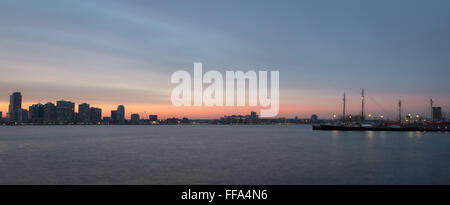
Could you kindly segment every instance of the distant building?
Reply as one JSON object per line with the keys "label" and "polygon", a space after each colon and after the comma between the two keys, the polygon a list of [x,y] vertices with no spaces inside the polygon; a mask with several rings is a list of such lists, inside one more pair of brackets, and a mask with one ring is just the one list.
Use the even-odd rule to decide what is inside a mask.
{"label": "distant building", "polygon": [[112,123],[111,117],[103,117],[102,124],[107,125],[113,124]]}
{"label": "distant building", "polygon": [[44,113],[45,113],[44,109],[44,105],[43,105],[40,103],[36,104],[34,104],[30,106],[29,107],[28,119],[30,123],[37,124],[42,124],[44,121]]}
{"label": "distant building", "polygon": [[56,123],[60,125],[62,125],[73,124],[75,120],[75,113],[74,111],[75,105],[73,102],[61,100],[59,101],[57,101],[56,110]]}
{"label": "distant building", "polygon": [[75,112],[74,111],[74,116],[72,121],[73,122],[68,124],[74,124],[79,122],[79,113]]}
{"label": "distant building", "polygon": [[20,111],[21,117],[20,122],[23,123],[27,123],[29,122],[28,118],[28,114],[29,115],[27,110],[25,109],[21,109],[21,113]]}
{"label": "distant building", "polygon": [[81,103],[83,104],[79,104],[78,109],[78,120],[77,122],[81,124],[90,124],[91,120],[91,114],[90,105],[86,103]]}
{"label": "distant building", "polygon": [[154,122],[158,121],[158,116],[156,115],[149,115],[149,120],[150,122]]}
{"label": "distant building", "polygon": [[246,115],[248,116],[238,115],[232,115],[230,116],[225,116],[221,118],[221,121],[226,124],[238,124],[245,123],[249,120],[246,119],[250,116]]}
{"label": "distant building", "polygon": [[190,120],[188,118],[184,117],[183,119],[182,117],[181,123],[185,124],[189,124],[190,122]]}
{"label": "distant building", "polygon": [[435,122],[442,121],[442,111],[441,107],[432,107],[432,113],[433,111],[432,116],[434,118],[431,120]]}
{"label": "distant building", "polygon": [[93,124],[99,124],[101,122],[102,116],[102,110],[100,108],[92,107],[90,109],[90,122]]}
{"label": "distant building", "polygon": [[164,123],[167,124],[171,125],[175,124],[179,124],[182,122],[177,118],[169,118],[165,120]]}
{"label": "distant building", "polygon": [[252,111],[250,115],[250,121],[255,122],[259,121],[258,120],[258,116],[256,112]]}
{"label": "distant building", "polygon": [[1,110],[0,113],[0,121],[2,121],[3,117]]}
{"label": "distant building", "polygon": [[111,124],[118,124],[117,111],[118,110],[111,110]]}
{"label": "distant building", "polygon": [[117,108],[117,118],[118,124],[125,124],[125,109],[123,105],[119,105]]}
{"label": "distant building", "polygon": [[51,125],[56,124],[56,107],[53,103],[49,102],[44,105],[44,116],[43,123],[46,124]]}
{"label": "distant building", "polygon": [[22,106],[21,108],[22,102],[22,96],[20,92],[14,92],[14,93],[10,95],[10,100],[8,116],[9,121],[13,123],[21,123],[22,121]]}
{"label": "distant building", "polygon": [[131,114],[131,124],[135,124],[133,125],[139,124],[140,118],[139,114]]}
{"label": "distant building", "polygon": [[314,113],[311,117],[311,123],[317,123],[318,121],[318,116],[315,114]]}

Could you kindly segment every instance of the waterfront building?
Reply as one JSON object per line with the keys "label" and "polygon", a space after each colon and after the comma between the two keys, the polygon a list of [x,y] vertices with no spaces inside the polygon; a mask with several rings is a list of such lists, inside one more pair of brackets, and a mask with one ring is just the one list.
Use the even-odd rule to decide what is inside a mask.
{"label": "waterfront building", "polygon": [[37,124],[42,124],[44,121],[44,113],[45,113],[44,109],[44,105],[40,103],[36,104],[34,104],[30,106],[29,107],[28,119],[30,123]]}
{"label": "waterfront building", "polygon": [[21,123],[22,121],[22,106],[21,108],[22,102],[22,96],[20,92],[14,92],[14,93],[10,95],[10,100],[8,116],[9,121],[13,123]]}
{"label": "waterfront building", "polygon": [[21,115],[20,119],[20,123],[28,123],[29,119],[28,121],[28,115],[29,115],[27,110],[25,109],[21,109],[20,115]]}
{"label": "waterfront building", "polygon": [[44,112],[43,123],[45,124],[52,125],[56,123],[56,107],[53,103],[49,102],[43,106]]}
{"label": "waterfront building", "polygon": [[86,103],[81,103],[83,104],[79,104],[78,109],[78,120],[77,122],[81,124],[90,124],[91,120],[91,114],[90,105]]}
{"label": "waterfront building", "polygon": [[123,105],[119,105],[117,108],[117,118],[118,124],[125,124],[125,109]]}
{"label": "waterfront building", "polygon": [[61,100],[59,101],[57,101],[56,110],[56,123],[60,125],[62,125],[73,124],[75,119],[75,113],[74,111],[75,105],[73,102]]}
{"label": "waterfront building", "polygon": [[112,123],[111,117],[103,117],[102,124],[107,125],[113,124]]}
{"label": "waterfront building", "polygon": [[93,124],[99,124],[101,122],[102,116],[102,110],[100,108],[92,107],[90,109],[90,122]]}
{"label": "waterfront building", "polygon": [[131,124],[135,124],[133,125],[139,124],[140,118],[139,114],[131,114]]}
{"label": "waterfront building", "polygon": [[158,116],[156,115],[149,115],[149,120],[150,122],[154,122],[158,121]]}
{"label": "waterfront building", "polygon": [[117,114],[117,110],[111,110],[111,124],[117,124],[118,123]]}
{"label": "waterfront building", "polygon": [[258,121],[258,116],[256,112],[252,111],[250,115],[250,121],[254,123]]}

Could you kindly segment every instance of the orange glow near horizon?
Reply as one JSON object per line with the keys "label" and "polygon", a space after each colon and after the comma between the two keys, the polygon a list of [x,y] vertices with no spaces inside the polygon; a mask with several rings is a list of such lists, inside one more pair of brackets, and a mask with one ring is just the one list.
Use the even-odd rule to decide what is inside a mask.
{"label": "orange glow near horizon", "polygon": [[[247,106],[241,107],[234,106],[230,107],[225,106],[221,107],[211,107],[203,106],[199,107],[193,106],[186,106],[176,107],[168,102],[163,104],[119,102],[89,100],[87,103],[92,107],[97,107],[102,108],[102,117],[109,117],[111,110],[115,110],[122,103],[125,107],[125,112],[126,118],[130,118],[131,114],[138,113],[142,119],[148,119],[148,115],[157,115],[161,119],[165,119],[174,117],[179,118],[186,117],[192,119],[217,119],[226,115],[248,115],[252,110],[259,114],[262,107],[251,107]],[[342,111],[342,103],[339,96],[333,96],[321,95],[317,97],[296,96],[297,100],[293,98],[286,100],[280,99],[280,107],[278,117],[293,118],[297,116],[300,118],[308,118],[313,114],[317,114],[320,118],[329,119],[334,115],[339,116]],[[366,103],[366,113],[395,117],[397,116],[397,99],[393,96],[379,94],[377,98],[381,103],[374,103],[369,100]],[[412,113],[426,116],[429,115],[429,105],[426,96],[408,96],[408,98],[403,100],[404,104],[402,108],[404,113]],[[347,113],[355,115],[360,113],[360,106],[359,96],[348,97],[347,104]],[[6,117],[8,110],[9,101],[4,100],[0,102],[0,112]],[[41,99],[36,101],[31,101],[24,98],[22,108],[27,109],[31,105],[41,101],[42,104],[48,102]],[[450,98],[440,98],[436,106],[443,106],[444,111],[448,108],[444,105],[450,104]],[[78,105],[85,100],[70,99],[66,99],[76,103],[74,111],[78,112]],[[54,99],[48,101],[56,103]]]}
{"label": "orange glow near horizon", "polygon": [[[149,115],[158,115],[159,119],[164,119],[174,117],[180,118],[185,117],[197,119],[216,119],[228,115],[248,115],[252,110],[259,114],[260,110],[265,108],[257,107],[251,107],[247,106],[239,107],[235,106],[229,107],[226,106],[222,107],[217,107],[215,106],[211,107],[203,106],[199,107],[193,106],[186,106],[176,107],[170,104],[163,105],[141,104],[124,104],[125,110],[126,118],[130,118],[131,114],[135,113],[139,114],[141,118],[147,119]],[[298,107],[288,106],[280,107],[279,117],[295,117],[294,113],[307,112]],[[98,107],[102,109],[102,117],[110,117],[111,110],[117,109],[118,104],[113,104],[91,103],[90,107]],[[3,113],[4,117],[8,111],[8,106],[9,102],[4,102],[0,102],[0,109]],[[36,103],[27,102],[23,102],[21,107],[28,110],[28,107]],[[75,106],[75,111],[78,112],[78,103]]]}

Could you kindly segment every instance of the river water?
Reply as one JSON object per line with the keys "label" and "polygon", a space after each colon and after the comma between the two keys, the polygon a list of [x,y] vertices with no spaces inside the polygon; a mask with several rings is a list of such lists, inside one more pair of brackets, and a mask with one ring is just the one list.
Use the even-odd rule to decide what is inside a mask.
{"label": "river water", "polygon": [[30,126],[0,127],[0,184],[450,184],[450,134],[437,132],[405,132],[313,131],[310,125],[170,125],[166,126]]}

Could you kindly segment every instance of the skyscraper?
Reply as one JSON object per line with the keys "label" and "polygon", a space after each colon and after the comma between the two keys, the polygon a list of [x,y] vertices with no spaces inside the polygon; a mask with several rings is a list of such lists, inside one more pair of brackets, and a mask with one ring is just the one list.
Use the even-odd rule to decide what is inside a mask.
{"label": "skyscraper", "polygon": [[117,110],[111,110],[111,123],[114,124],[118,124],[117,114]]}
{"label": "skyscraper", "polygon": [[83,104],[79,104],[78,113],[79,114],[78,123],[83,124],[90,124],[91,118],[91,114],[90,105],[86,103],[81,103]]}
{"label": "skyscraper", "polygon": [[23,122],[22,121],[22,106],[21,108],[22,102],[22,96],[20,92],[14,92],[14,93],[10,95],[10,100],[8,116],[10,122],[17,123]]}
{"label": "skyscraper", "polygon": [[49,102],[44,105],[44,124],[52,124],[52,125],[56,123],[56,107],[53,103]]}
{"label": "skyscraper", "polygon": [[75,115],[74,110],[75,105],[73,102],[61,100],[59,101],[57,101],[56,112],[56,123],[60,125],[73,124],[74,122]]}
{"label": "skyscraper", "polygon": [[93,124],[99,124],[101,122],[102,114],[102,110],[100,108],[92,107],[90,109],[90,122]]}
{"label": "skyscraper", "polygon": [[44,105],[43,105],[40,103],[36,104],[34,104],[30,106],[29,107],[29,120],[31,123],[38,124],[42,124],[44,120]]}
{"label": "skyscraper", "polygon": [[20,114],[21,115],[20,120],[21,123],[28,123],[28,117],[29,115],[27,110],[25,109],[21,109]]}
{"label": "skyscraper", "polygon": [[117,119],[119,124],[125,124],[125,109],[123,105],[119,105],[117,109]]}

